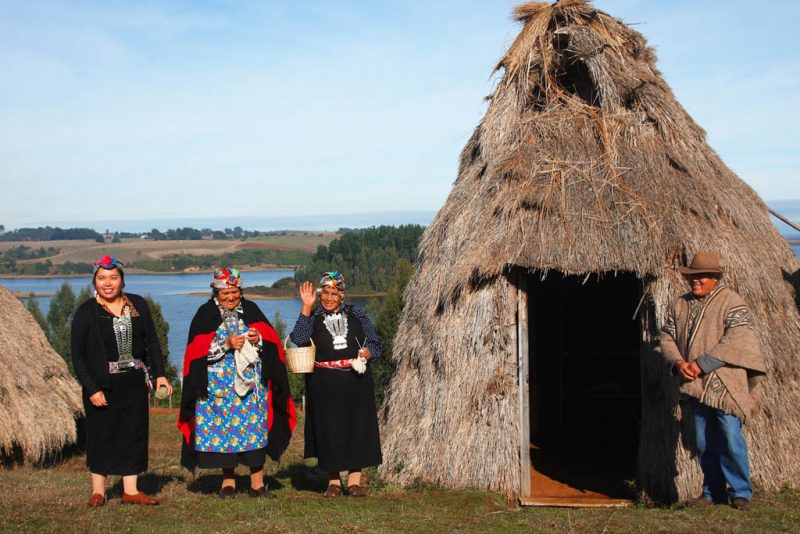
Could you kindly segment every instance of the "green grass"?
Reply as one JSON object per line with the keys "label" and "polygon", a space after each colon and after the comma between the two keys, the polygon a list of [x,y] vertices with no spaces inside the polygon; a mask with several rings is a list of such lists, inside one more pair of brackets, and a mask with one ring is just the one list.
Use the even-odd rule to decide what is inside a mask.
{"label": "green grass", "polygon": [[370,477],[372,495],[365,499],[324,499],[320,494],[326,482],[317,476],[312,463],[302,460],[302,432],[297,432],[280,464],[267,464],[268,482],[279,498],[272,500],[248,498],[245,492],[249,480],[244,469],[237,470],[239,492],[234,500],[220,500],[215,496],[221,480],[219,471],[200,471],[196,479],[179,466],[179,436],[174,426],[175,415],[162,413],[151,415],[150,470],[140,480],[140,488],[159,497],[163,503],[157,507],[132,507],[119,504],[121,486],[117,477],[111,477],[107,506],[91,510],[84,505],[91,489],[83,455],[74,455],[49,468],[19,467],[0,471],[0,532],[72,532],[76,531],[281,533],[288,532],[753,532],[793,532],[800,523],[800,492],[788,489],[775,495],[758,493],[749,512],[740,512],[726,506],[686,510],[638,506],[616,509],[521,508],[504,496],[476,490],[448,490],[422,485],[408,489],[397,488]]}

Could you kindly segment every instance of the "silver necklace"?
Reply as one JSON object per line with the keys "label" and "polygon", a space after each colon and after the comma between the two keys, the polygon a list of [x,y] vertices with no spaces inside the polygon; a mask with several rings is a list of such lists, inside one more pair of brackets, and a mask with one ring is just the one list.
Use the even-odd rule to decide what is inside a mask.
{"label": "silver necklace", "polygon": [[347,342],[346,337],[348,329],[347,320],[347,316],[340,313],[326,315],[323,321],[326,328],[333,338],[334,350],[340,350],[347,347]]}
{"label": "silver necklace", "polygon": [[113,318],[113,328],[119,355],[118,361],[121,368],[126,368],[133,367],[134,363],[134,359],[132,353],[132,337],[133,332],[132,321],[130,316],[125,309],[122,316]]}

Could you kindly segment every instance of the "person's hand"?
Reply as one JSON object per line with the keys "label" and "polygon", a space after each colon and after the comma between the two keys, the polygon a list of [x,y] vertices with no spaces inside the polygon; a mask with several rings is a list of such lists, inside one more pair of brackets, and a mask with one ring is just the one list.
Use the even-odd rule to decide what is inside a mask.
{"label": "person's hand", "polygon": [[685,381],[690,382],[696,379],[698,375],[696,375],[692,369],[690,364],[686,361],[680,360],[675,364],[678,369],[681,376]]}
{"label": "person's hand", "polygon": [[230,349],[237,350],[241,349],[243,347],[245,339],[245,335],[231,335],[226,340],[226,344]]}
{"label": "person's hand", "polygon": [[89,401],[91,402],[93,406],[98,407],[104,407],[108,406],[108,404],[103,391],[98,391],[89,397]]}
{"label": "person's hand", "polygon": [[301,313],[306,316],[310,316],[313,306],[316,301],[316,292],[312,282],[307,281],[299,286],[299,292],[302,302],[302,306]]}
{"label": "person's hand", "polygon": [[358,352],[358,356],[364,358],[365,360],[369,360],[371,358],[371,354],[370,350],[366,347],[362,347]]}
{"label": "person's hand", "polygon": [[256,345],[259,341],[260,340],[260,336],[259,332],[255,329],[249,329],[246,334],[248,340],[252,345]]}
{"label": "person's hand", "polygon": [[173,392],[173,389],[168,379],[162,376],[156,378],[156,388],[155,386],[156,392],[161,386],[165,386],[167,389],[167,397],[171,396]]}
{"label": "person's hand", "polygon": [[689,371],[693,374],[695,378],[699,378],[703,375],[703,371],[702,370],[699,366],[696,361],[693,361],[689,363]]}

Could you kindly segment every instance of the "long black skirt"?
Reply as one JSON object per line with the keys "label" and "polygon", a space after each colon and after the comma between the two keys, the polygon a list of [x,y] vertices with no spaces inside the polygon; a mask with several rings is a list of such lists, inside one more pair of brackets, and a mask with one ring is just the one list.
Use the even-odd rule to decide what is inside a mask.
{"label": "long black skirt", "polygon": [[382,460],[372,374],[369,367],[363,376],[350,369],[336,369],[316,368],[306,378],[306,393],[307,397],[305,427],[305,444],[304,457],[309,458],[317,457],[320,468],[330,473],[345,471],[356,472],[365,467],[379,465]]}
{"label": "long black skirt", "polygon": [[139,370],[111,375],[111,390],[103,390],[109,406],[100,408],[93,406],[84,392],[83,398],[86,415],[87,435],[87,466],[92,473],[106,475],[134,475],[146,471],[148,463],[148,393],[144,372]]}

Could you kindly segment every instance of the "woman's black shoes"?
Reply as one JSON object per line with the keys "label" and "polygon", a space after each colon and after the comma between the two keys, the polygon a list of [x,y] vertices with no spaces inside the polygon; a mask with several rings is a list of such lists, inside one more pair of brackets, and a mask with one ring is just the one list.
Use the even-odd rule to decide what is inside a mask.
{"label": "woman's black shoes", "polygon": [[223,486],[219,492],[218,496],[222,499],[229,499],[234,497],[235,491],[235,487],[231,486]]}
{"label": "woman's black shoes", "polygon": [[249,492],[249,496],[255,498],[276,498],[276,495],[268,490],[266,485],[256,489],[250,488]]}

